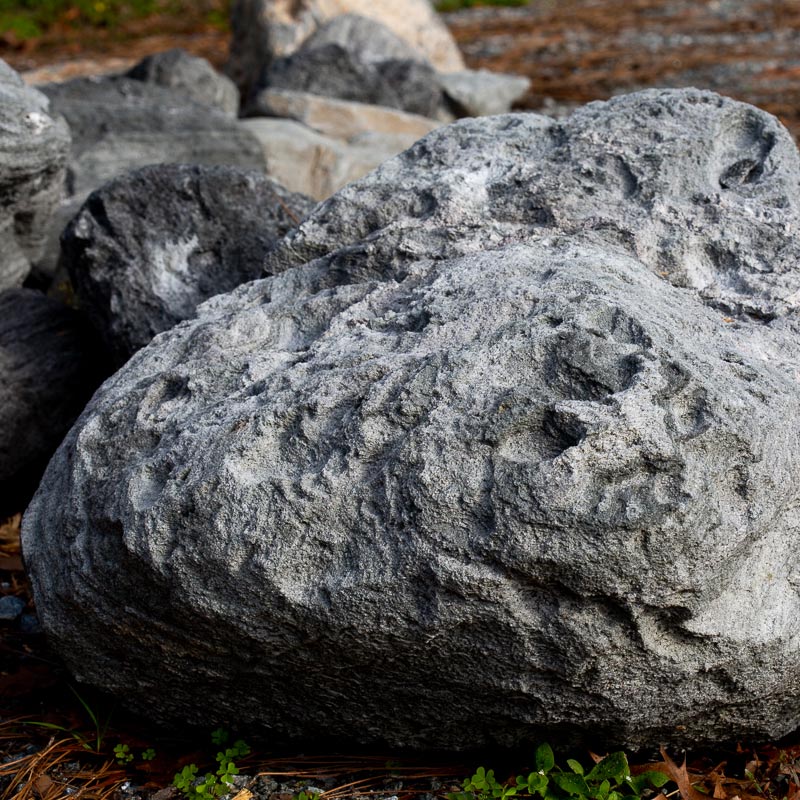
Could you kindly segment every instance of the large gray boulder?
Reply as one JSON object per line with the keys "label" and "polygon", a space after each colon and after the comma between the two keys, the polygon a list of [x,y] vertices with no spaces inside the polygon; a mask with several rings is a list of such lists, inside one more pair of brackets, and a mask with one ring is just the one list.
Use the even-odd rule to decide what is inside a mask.
{"label": "large gray boulder", "polygon": [[87,321],[75,311],[37,292],[26,289],[11,289],[0,293],[0,515],[17,512],[24,508],[34,491],[49,459],[107,372],[102,352],[96,345],[96,337]]}
{"label": "large gray boulder", "polygon": [[47,98],[36,90],[25,86],[18,74],[0,59],[0,289],[21,286],[35,260],[40,256],[45,244],[49,220],[62,195],[66,163],[70,146],[70,133],[64,120],[50,112]]}
{"label": "large gray boulder", "polygon": [[171,720],[208,723],[210,696],[220,721],[264,725],[280,736],[333,736],[402,746],[453,748],[592,737],[630,746],[781,736],[800,725],[800,579],[795,565],[800,539],[800,410],[797,308],[800,157],[778,121],[751,107],[694,90],[647,92],[586,107],[561,124],[528,114],[467,121],[439,130],[323,204],[266,259],[273,276],[211,299],[192,320],[158,337],[103,386],[54,458],[23,523],[23,543],[42,623],[75,675]]}
{"label": "large gray boulder", "polygon": [[73,136],[72,154],[68,174],[68,189],[70,194],[81,198],[108,181],[132,169],[159,163],[192,163],[208,165],[227,165],[264,170],[263,153],[257,142],[228,114],[212,107],[193,102],[180,90],[125,77],[91,77],[43,86],[42,90],[50,99],[52,108],[67,119]]}
{"label": "large gray boulder", "polygon": [[179,48],[170,50],[147,56],[126,73],[129,78],[163,86],[181,91],[191,100],[200,104],[217,108],[226,113],[237,116],[239,108],[239,92],[232,80],[216,71],[206,59],[194,56]]}
{"label": "large gray boulder", "polygon": [[261,276],[266,252],[309,213],[316,203],[304,195],[291,193],[263,173],[235,168],[188,165],[158,165],[127,173],[92,194],[61,236],[62,265],[67,270],[82,308],[87,311],[110,351],[120,363],[162,331],[194,315],[196,307],[206,299]]}

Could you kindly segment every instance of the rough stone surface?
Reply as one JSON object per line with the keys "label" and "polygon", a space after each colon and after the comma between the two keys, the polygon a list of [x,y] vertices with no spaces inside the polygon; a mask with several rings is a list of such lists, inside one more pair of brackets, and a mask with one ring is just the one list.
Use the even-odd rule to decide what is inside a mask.
{"label": "rough stone surface", "polygon": [[31,263],[39,257],[44,247],[49,219],[62,194],[66,163],[70,146],[70,135],[64,120],[50,113],[48,99],[35,89],[26,87],[19,76],[0,59],[0,290],[20,286],[30,271]]}
{"label": "rough stone surface", "polygon": [[379,22],[418,51],[421,57],[437,69],[448,73],[466,68],[458,48],[447,29],[427,0],[236,0],[233,5],[232,22],[233,33],[228,64],[226,70],[239,87],[244,99],[250,97],[260,77],[273,60],[293,53],[316,31],[332,19],[343,14],[357,14]]}
{"label": "rough stone surface", "polygon": [[266,251],[309,213],[315,204],[309,197],[288,192],[280,184],[258,172],[228,167],[161,165],[140,169],[115,180],[93,193],[62,235],[62,260],[81,303],[117,360],[123,362],[157,334],[194,315],[198,303],[260,276]]}
{"label": "rough stone surface", "polygon": [[276,119],[256,118],[243,121],[244,126],[260,141],[270,175],[292,191],[306,194],[318,200],[324,200],[347,184],[364,176],[386,161],[414,144],[419,137],[414,133],[395,133],[365,132],[352,137],[346,141],[322,134],[292,119]]}
{"label": "rough stone surface", "polygon": [[466,121],[439,130],[323,204],[266,259],[273,276],[207,302],[196,318],[158,337],[103,386],[54,459],[23,524],[23,542],[43,626],[76,675],[171,719],[206,722],[208,696],[231,721],[263,724],[281,736],[338,736],[399,746],[451,748],[592,737],[629,746],[781,736],[800,725],[800,582],[796,554],[800,541],[800,412],[797,302],[800,159],[791,138],[773,117],[710,93],[653,91],[588,106],[561,123],[526,114]]}
{"label": "rough stone surface", "polygon": [[0,294],[0,514],[16,512],[27,504],[49,459],[101,380],[105,364],[94,343],[95,337],[82,315],[39,293],[25,289],[10,289]]}
{"label": "rough stone surface", "polygon": [[192,163],[210,165],[226,165],[258,169],[264,169],[262,152],[256,141],[229,115],[218,110],[189,101],[181,91],[124,77],[74,79],[65,83],[43,86],[42,91],[50,98],[52,107],[67,118],[73,137],[72,156],[68,173],[68,187],[70,194],[83,197],[106,182],[132,169],[158,163]]}
{"label": "rough stone surface", "polygon": [[530,87],[530,80],[522,76],[501,74],[483,70],[464,70],[458,72],[443,74],[438,77],[446,96],[460,113],[470,116],[490,116],[509,112],[513,104],[524,96]]}
{"label": "rough stone surface", "polygon": [[275,60],[263,76],[261,83],[266,88],[308,93],[345,100],[400,109],[427,117],[435,116],[443,101],[442,92],[433,69],[428,65],[415,61],[384,61],[377,64],[366,63],[339,44],[331,43],[310,49],[304,48],[291,55]]}
{"label": "rough stone surface", "polygon": [[420,138],[441,125],[439,121],[402,111],[369,104],[351,102],[300,92],[267,89],[259,93],[253,106],[253,115],[276,117],[298,121],[324,135],[344,140],[349,140],[366,133],[408,135]]}
{"label": "rough stone surface", "polygon": [[148,56],[128,71],[127,76],[133,79],[152,83],[181,91],[191,100],[200,104],[217,108],[226,113],[237,116],[239,108],[239,92],[237,87],[228,77],[218,73],[206,59],[193,56],[181,49],[177,48]]}

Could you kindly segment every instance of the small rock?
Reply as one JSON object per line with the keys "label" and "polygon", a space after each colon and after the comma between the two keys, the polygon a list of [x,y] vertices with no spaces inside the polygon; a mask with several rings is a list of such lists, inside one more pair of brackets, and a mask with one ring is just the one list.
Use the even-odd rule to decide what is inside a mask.
{"label": "small rock", "polygon": [[527,77],[497,73],[485,70],[463,70],[457,72],[440,74],[438,78],[446,96],[454,106],[457,114],[469,116],[488,116],[506,113],[511,110],[513,104],[524,96],[530,87],[530,81]]}
{"label": "small rock", "polygon": [[0,621],[9,622],[15,621],[19,618],[26,606],[26,602],[18,597],[11,595],[0,596]]}

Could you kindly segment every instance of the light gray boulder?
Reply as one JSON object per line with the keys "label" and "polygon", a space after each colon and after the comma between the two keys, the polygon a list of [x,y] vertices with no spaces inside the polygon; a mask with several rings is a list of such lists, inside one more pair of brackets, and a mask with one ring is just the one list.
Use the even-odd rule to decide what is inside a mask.
{"label": "light gray boulder", "polygon": [[437,131],[321,205],[266,258],[267,277],[203,304],[197,317],[156,338],[103,386],[59,450],[23,523],[23,545],[43,626],[75,675],[164,718],[208,724],[210,696],[220,722],[263,725],[279,736],[331,736],[420,748],[466,748],[549,739],[643,746],[782,736],[800,725],[800,582],[796,554],[800,541],[800,365],[796,303],[800,286],[796,238],[800,160],[789,133],[765,113],[706,92],[651,91],[586,107],[561,124],[528,114],[466,121]]}
{"label": "light gray boulder", "polygon": [[65,230],[61,239],[61,265],[67,270],[82,308],[88,313],[110,351],[120,363],[149,342],[154,335],[192,317],[200,302],[261,276],[265,254],[274,243],[309,214],[316,203],[304,195],[292,193],[263,173],[230,167],[208,167],[193,165],[157,165],[130,172],[94,192]]}
{"label": "light gray boulder", "polygon": [[181,91],[191,100],[200,104],[216,108],[233,116],[237,116],[239,108],[239,90],[230,78],[217,72],[206,59],[194,56],[179,48],[169,50],[148,56],[126,73],[127,77]]}
{"label": "light gray boulder", "polygon": [[14,513],[24,508],[34,491],[49,459],[107,372],[105,358],[88,323],[83,316],[38,292],[25,289],[10,289],[0,293],[0,514]]}
{"label": "light gray boulder", "polygon": [[62,195],[66,163],[70,146],[70,133],[64,120],[50,112],[47,98],[36,90],[25,86],[18,74],[0,59],[0,290],[22,285],[34,261],[41,255],[45,245],[49,220]]}
{"label": "light gray boulder", "polygon": [[50,99],[52,108],[66,118],[72,132],[73,142],[68,174],[68,190],[71,195],[83,198],[106,182],[132,169],[159,163],[190,163],[264,169],[262,150],[254,139],[228,114],[217,109],[191,102],[182,91],[125,77],[92,77],[43,86],[42,90]]}
{"label": "light gray boulder", "polygon": [[459,116],[488,116],[506,113],[510,111],[514,103],[521,99],[529,90],[531,83],[527,77],[492,72],[487,70],[464,70],[456,72],[439,74],[438,79],[446,96]]}

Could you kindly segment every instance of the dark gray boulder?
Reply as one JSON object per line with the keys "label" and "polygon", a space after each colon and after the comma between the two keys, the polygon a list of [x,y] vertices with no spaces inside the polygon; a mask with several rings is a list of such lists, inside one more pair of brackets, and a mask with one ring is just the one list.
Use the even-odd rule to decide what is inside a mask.
{"label": "dark gray boulder", "polygon": [[68,175],[69,194],[83,197],[109,180],[135,168],[158,163],[191,163],[265,169],[263,151],[256,140],[230,115],[217,109],[191,102],[182,91],[125,77],[78,78],[67,83],[46,85],[41,89],[50,99],[52,108],[66,118],[72,131],[73,143]]}
{"label": "dark gray boulder", "polygon": [[208,167],[193,165],[157,165],[128,173],[94,192],[65,230],[61,240],[61,264],[66,268],[81,304],[120,363],[159,333],[194,315],[196,307],[208,298],[261,276],[265,255],[272,245],[306,216],[316,203],[309,198],[290,192],[262,173],[230,167]]}
{"label": "dark gray boulder", "polygon": [[344,100],[395,108],[430,117],[434,116],[442,106],[443,96],[433,68],[417,60],[389,60],[373,63],[363,62],[359,57],[338,43],[330,43],[315,47],[304,48],[289,56],[275,60],[263,76],[261,83],[262,87],[305,92]]}
{"label": "dark gray boulder", "polygon": [[796,566],[800,493],[797,224],[800,160],[788,132],[764,112],[705,92],[648,92],[586,107],[561,124],[528,114],[472,120],[441,129],[321,205],[266,258],[271,277],[209,300],[194,319],[160,335],[102,387],[55,457],[23,523],[23,543],[43,626],[75,674],[167,719],[207,723],[211,696],[220,722],[264,725],[280,736],[332,736],[411,747],[463,748],[551,739],[638,746],[780,736],[800,725],[800,578]]}
{"label": "dark gray boulder", "polygon": [[49,459],[107,372],[102,352],[95,344],[96,337],[82,315],[37,292],[25,289],[11,289],[0,293],[0,514],[17,512],[24,508],[34,491]]}
{"label": "dark gray boulder", "polygon": [[25,86],[18,74],[0,59],[0,290],[21,286],[29,272],[32,264],[41,254],[45,244],[50,217],[62,194],[66,163],[70,146],[70,134],[64,120],[50,112],[47,98],[36,90]]}
{"label": "dark gray boulder", "polygon": [[216,71],[206,59],[194,56],[179,48],[169,50],[148,56],[126,73],[127,77],[177,90],[185,94],[187,98],[202,105],[213,107],[234,116],[238,115],[239,103],[239,92],[232,80]]}

